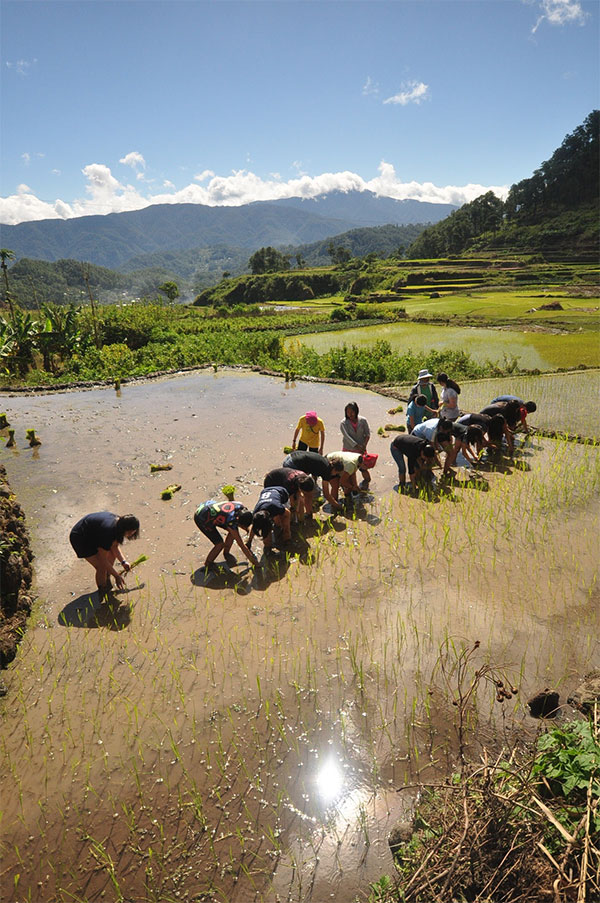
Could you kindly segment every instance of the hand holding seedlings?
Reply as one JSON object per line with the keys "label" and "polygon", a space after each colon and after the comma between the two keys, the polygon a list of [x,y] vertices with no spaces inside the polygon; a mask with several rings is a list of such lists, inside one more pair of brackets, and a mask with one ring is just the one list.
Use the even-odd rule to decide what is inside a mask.
{"label": "hand holding seedlings", "polygon": [[123,573],[131,569],[119,548],[125,539],[136,539],[139,535],[139,519],[132,515],[118,516],[106,511],[86,515],[75,524],[70,533],[70,542],[78,558],[85,559],[94,568],[97,588],[102,602],[107,598],[112,588],[111,577],[115,580],[118,589],[123,589],[125,585],[123,575],[115,570],[115,561],[119,560],[125,569]]}

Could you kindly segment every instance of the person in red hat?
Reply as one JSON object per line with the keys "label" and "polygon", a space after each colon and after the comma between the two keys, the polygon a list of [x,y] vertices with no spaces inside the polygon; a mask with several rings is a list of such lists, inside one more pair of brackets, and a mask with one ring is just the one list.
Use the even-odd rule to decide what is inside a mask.
{"label": "person in red hat", "polygon": [[[293,437],[292,446],[292,450],[309,451],[317,453],[322,455],[324,446],[325,434],[324,422],[318,417],[315,411],[307,411],[299,420]],[[301,440],[296,444],[299,434]]]}
{"label": "person in red hat", "polygon": [[[344,469],[341,476],[340,485],[343,490],[345,495],[348,496],[353,492],[358,492],[359,488],[356,477],[357,472],[360,471],[363,478],[359,489],[366,490],[370,482],[370,477],[369,470],[374,467],[378,459],[378,455],[368,453],[364,455],[345,451],[329,453],[326,457],[331,463],[341,463]],[[334,494],[337,502],[337,490]]]}

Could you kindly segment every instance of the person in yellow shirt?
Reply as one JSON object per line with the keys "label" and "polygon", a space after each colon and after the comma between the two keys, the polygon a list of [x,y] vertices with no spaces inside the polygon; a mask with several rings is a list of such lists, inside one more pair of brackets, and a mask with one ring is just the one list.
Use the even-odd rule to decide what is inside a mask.
{"label": "person in yellow shirt", "polygon": [[[299,420],[293,437],[292,450],[309,451],[314,452],[322,455],[324,446],[325,434],[324,424],[314,411],[307,411]],[[300,438],[298,444],[296,444],[299,434]]]}

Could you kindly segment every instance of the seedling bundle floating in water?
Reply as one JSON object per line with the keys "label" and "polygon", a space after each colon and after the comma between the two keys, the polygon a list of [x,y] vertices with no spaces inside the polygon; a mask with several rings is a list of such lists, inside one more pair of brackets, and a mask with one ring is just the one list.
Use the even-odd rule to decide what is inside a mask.
{"label": "seedling bundle floating in water", "polygon": [[172,469],[172,465],[168,463],[164,464],[150,464],[150,469],[151,473],[162,471],[168,471]]}
{"label": "seedling bundle floating in water", "polygon": [[221,490],[228,500],[233,501],[235,492],[235,486],[230,484],[222,486]]}
{"label": "seedling bundle floating in water", "polygon": [[29,442],[30,447],[36,447],[42,444],[40,439],[36,435],[34,429],[26,429],[26,438]]}
{"label": "seedling bundle floating in water", "polygon": [[0,413],[0,429],[4,429],[9,427],[10,425],[7,419],[6,413]]}

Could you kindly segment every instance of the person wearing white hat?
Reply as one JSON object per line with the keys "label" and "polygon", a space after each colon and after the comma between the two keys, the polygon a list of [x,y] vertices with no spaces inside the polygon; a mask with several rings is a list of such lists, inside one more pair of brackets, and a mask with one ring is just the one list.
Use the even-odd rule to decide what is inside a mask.
{"label": "person wearing white hat", "polygon": [[417,383],[412,389],[409,398],[409,403],[419,395],[424,395],[427,399],[426,404],[429,408],[437,411],[439,404],[439,398],[434,383],[430,381],[434,378],[427,368],[419,370]]}

